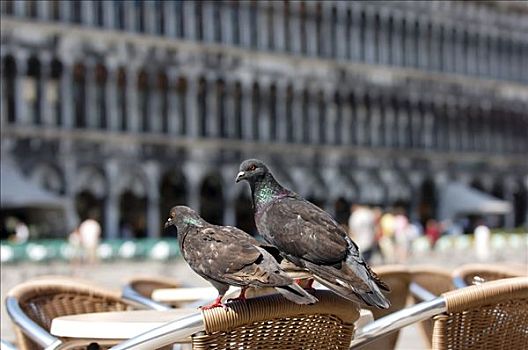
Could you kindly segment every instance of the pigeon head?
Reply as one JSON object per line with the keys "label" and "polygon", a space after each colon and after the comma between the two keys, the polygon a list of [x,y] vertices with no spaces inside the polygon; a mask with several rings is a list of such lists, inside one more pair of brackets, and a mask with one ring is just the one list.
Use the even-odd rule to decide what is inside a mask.
{"label": "pigeon head", "polygon": [[201,226],[203,223],[203,219],[192,209],[186,206],[175,206],[170,210],[169,217],[165,225],[165,230],[173,229],[180,230],[187,225]]}
{"label": "pigeon head", "polygon": [[243,180],[250,182],[254,182],[259,179],[264,178],[269,172],[268,168],[262,161],[255,159],[250,159],[242,162],[240,166],[239,171],[236,178],[237,183]]}

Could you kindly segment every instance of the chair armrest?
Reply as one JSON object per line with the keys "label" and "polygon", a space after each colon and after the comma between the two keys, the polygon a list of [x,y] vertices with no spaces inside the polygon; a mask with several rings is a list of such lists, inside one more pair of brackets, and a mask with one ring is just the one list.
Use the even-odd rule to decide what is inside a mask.
{"label": "chair armrest", "polygon": [[123,342],[111,348],[110,350],[131,350],[154,349],[180,342],[194,334],[205,330],[205,325],[201,311],[196,311],[194,314],[181,318],[149,331]]}
{"label": "chair armrest", "polygon": [[9,296],[6,299],[6,310],[12,321],[29,337],[47,350],[56,348],[62,344],[61,340],[53,336],[47,331],[36,323],[25,314],[20,307],[18,301],[15,297]]}
{"label": "chair armrest", "polygon": [[434,299],[438,297],[438,296],[432,293],[417,283],[416,282],[412,282],[409,286],[409,290],[411,294],[417,298],[422,301],[429,301]]}
{"label": "chair armrest", "polygon": [[3,339],[0,339],[0,350],[17,350],[17,348],[11,343]]}
{"label": "chair armrest", "polygon": [[127,285],[122,288],[122,298],[133,302],[142,306],[146,308],[161,311],[171,310],[171,307],[162,303],[157,302],[151,299],[147,298],[140,294],[136,292],[133,288]]}
{"label": "chair armrest", "polygon": [[405,327],[414,323],[428,319],[447,310],[445,298],[441,296],[432,300],[426,301],[401,310],[381,318],[357,330],[353,340],[352,341],[350,350],[378,339],[387,334]]}

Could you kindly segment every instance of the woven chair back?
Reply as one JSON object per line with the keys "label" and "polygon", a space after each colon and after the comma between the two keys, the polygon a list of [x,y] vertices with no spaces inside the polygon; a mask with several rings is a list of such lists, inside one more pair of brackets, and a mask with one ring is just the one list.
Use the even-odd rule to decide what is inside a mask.
{"label": "woven chair back", "polygon": [[502,279],[460,289],[443,294],[447,304],[447,312],[434,317],[434,327],[432,341],[433,350],[448,350],[494,349],[526,349],[528,342],[528,276],[508,279]]}
{"label": "woven chair back", "polygon": [[452,272],[453,277],[459,277],[463,279],[464,283],[468,286],[479,283],[501,279],[526,276],[528,275],[528,268],[511,267],[506,265],[490,264],[467,264],[469,265],[464,265]]}
{"label": "woven chair back", "polygon": [[[125,311],[133,308],[131,304],[120,298],[120,293],[95,286],[88,281],[58,277],[54,278],[38,279],[18,285],[9,292],[9,296],[15,297],[24,313],[37,324],[46,330],[50,330],[52,320],[57,317],[85,313],[115,311]],[[25,350],[41,349],[42,347],[33,342],[19,327],[15,325],[15,331],[19,348]]]}
{"label": "woven chair back", "polygon": [[313,305],[297,305],[276,294],[259,297],[242,302],[236,301],[230,304],[228,309],[218,308],[202,311],[205,324],[205,332],[192,336],[193,349],[199,350],[234,349],[332,349],[341,350],[348,349],[354,332],[354,322],[359,318],[359,312],[355,304],[340,297],[329,291],[317,291],[316,296],[320,301]]}
{"label": "woven chair back", "polygon": [[162,277],[142,276],[134,276],[127,281],[128,285],[138,293],[143,296],[147,298],[151,298],[153,291],[157,289],[174,288],[180,288],[181,284],[177,280],[169,278]]}

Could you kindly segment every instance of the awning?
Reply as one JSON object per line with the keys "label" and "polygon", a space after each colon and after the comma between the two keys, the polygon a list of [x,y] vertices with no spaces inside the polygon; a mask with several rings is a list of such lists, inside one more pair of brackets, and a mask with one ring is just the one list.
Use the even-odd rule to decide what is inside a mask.
{"label": "awning", "polygon": [[511,203],[497,198],[459,182],[453,182],[445,185],[439,193],[439,218],[442,220],[455,218],[458,215],[465,215],[508,214],[512,209]]}
{"label": "awning", "polygon": [[8,209],[28,207],[35,208],[53,208],[60,209],[65,207],[65,202],[62,198],[44,189],[38,184],[24,176],[18,168],[13,160],[5,156],[3,156],[0,162],[0,200],[2,209]]}

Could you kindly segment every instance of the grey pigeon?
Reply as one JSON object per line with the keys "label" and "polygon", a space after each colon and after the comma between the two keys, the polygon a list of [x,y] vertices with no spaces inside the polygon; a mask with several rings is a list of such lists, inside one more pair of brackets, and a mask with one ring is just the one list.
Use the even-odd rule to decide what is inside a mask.
{"label": "grey pigeon", "polygon": [[378,278],[361,256],[357,246],[335,220],[327,213],[313,204],[307,201],[297,194],[281,186],[275,179],[264,163],[258,160],[252,159],[242,162],[235,182],[246,180],[250,184],[255,212],[255,220],[258,231],[265,240],[279,250],[282,256],[299,267],[307,269],[317,281],[343,297],[361,303],[382,308],[387,308],[391,305],[380,290],[389,291],[389,287]]}
{"label": "grey pigeon", "polygon": [[176,228],[181,253],[186,261],[193,270],[212,284],[218,290],[219,295],[215,302],[204,307],[206,309],[220,306],[225,307],[221,300],[230,285],[242,287],[240,295],[237,299],[245,300],[245,292],[248,287],[273,287],[286,298],[298,304],[313,304],[318,300],[299,286],[283,271],[271,253],[258,241],[243,231],[234,227],[213,225],[207,222],[188,206],[176,206],[170,210],[170,217],[165,225],[166,229],[172,227]]}

